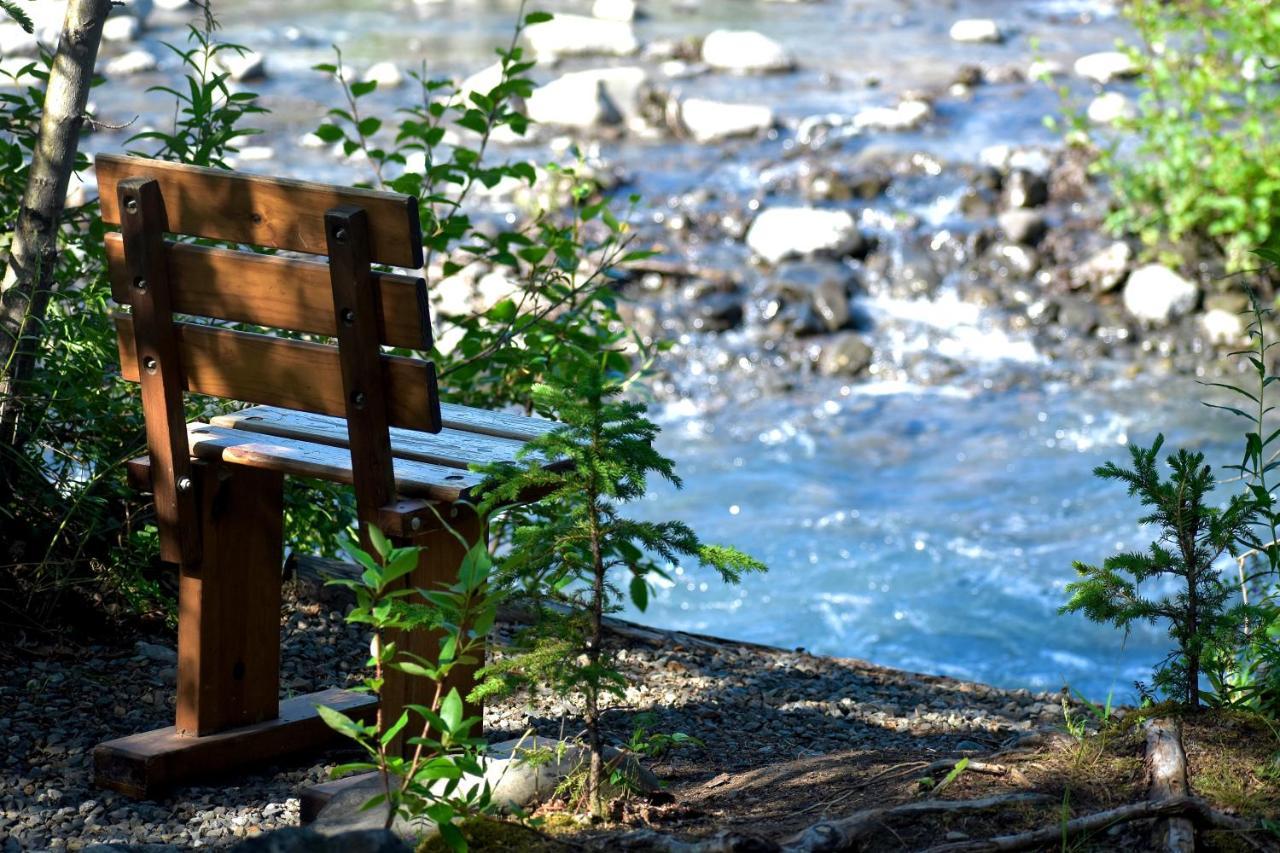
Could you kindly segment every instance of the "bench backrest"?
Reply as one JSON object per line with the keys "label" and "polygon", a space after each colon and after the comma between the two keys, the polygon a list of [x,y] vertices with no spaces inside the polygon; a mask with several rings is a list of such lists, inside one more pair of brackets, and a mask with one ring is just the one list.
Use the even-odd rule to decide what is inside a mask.
{"label": "bench backrest", "polygon": [[[371,271],[371,263],[418,269],[423,261],[417,200],[407,195],[264,177],[124,156],[98,155],[96,162],[103,220],[122,229],[105,238],[114,301],[133,309],[116,317],[122,375],[141,384],[163,560],[198,564],[200,552],[183,405],[183,391],[346,417],[360,519],[367,524],[394,496],[389,426],[439,432],[441,420],[434,365],[428,361],[383,353],[382,346],[424,350],[432,346],[425,282],[417,276]],[[335,337],[337,346],[174,320],[175,313]],[[166,233],[327,256],[327,263],[166,240]]]}

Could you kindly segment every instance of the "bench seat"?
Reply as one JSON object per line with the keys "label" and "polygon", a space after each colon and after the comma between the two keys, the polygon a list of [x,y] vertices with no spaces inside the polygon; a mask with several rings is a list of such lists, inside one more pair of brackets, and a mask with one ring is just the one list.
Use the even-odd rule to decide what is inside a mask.
{"label": "bench seat", "polygon": [[[390,431],[395,481],[399,495],[452,502],[467,499],[484,478],[468,468],[474,464],[513,461],[526,442],[555,428],[553,421],[442,403],[443,430],[436,434],[392,427]],[[350,484],[354,478],[345,419],[266,406],[257,406],[213,418],[211,423],[195,422],[186,425],[192,457]]]}

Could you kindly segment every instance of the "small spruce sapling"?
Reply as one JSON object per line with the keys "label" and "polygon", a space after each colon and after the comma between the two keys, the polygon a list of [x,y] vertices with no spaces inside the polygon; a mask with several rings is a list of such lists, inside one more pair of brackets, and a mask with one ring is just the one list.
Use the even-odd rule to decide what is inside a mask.
{"label": "small spruce sapling", "polygon": [[[644,417],[645,406],[620,399],[624,382],[611,380],[602,366],[585,367],[576,382],[534,389],[538,410],[554,412],[563,426],[526,446],[518,464],[491,465],[481,508],[514,503],[523,494],[542,493],[547,497],[522,509],[501,573],[527,591],[545,591],[569,606],[562,610],[544,609],[534,630],[520,641],[520,651],[489,667],[481,692],[497,692],[515,684],[543,684],[563,696],[581,695],[585,734],[590,757],[585,788],[586,805],[597,818],[603,813],[606,765],[601,727],[602,702],[608,695],[623,696],[627,684],[604,640],[604,616],[618,609],[622,594],[612,579],[621,574],[634,604],[643,610],[648,604],[650,574],[666,576],[654,557],[670,562],[690,557],[716,570],[725,582],[736,584],[745,573],[765,570],[763,564],[731,547],[705,545],[688,526],[678,521],[650,522],[622,516],[620,506],[644,496],[651,475],[680,486],[673,464],[652,446],[660,428]],[[567,460],[562,466],[544,467],[544,460]]]}
{"label": "small spruce sapling", "polygon": [[[1110,462],[1093,470],[1098,478],[1122,481],[1150,512],[1139,523],[1156,525],[1161,535],[1145,552],[1125,552],[1108,557],[1101,567],[1078,562],[1073,565],[1080,579],[1065,586],[1070,599],[1060,612],[1082,612],[1094,622],[1110,622],[1127,629],[1134,621],[1167,622],[1178,649],[1156,668],[1154,683],[1161,691],[1193,708],[1201,704],[1199,683],[1205,654],[1221,643],[1236,621],[1224,608],[1233,590],[1213,565],[1222,554],[1235,551],[1253,523],[1255,510],[1252,498],[1237,494],[1222,509],[1206,502],[1215,485],[1214,474],[1201,453],[1179,449],[1166,458],[1172,476],[1163,480],[1156,461],[1164,440],[1160,434],[1150,448],[1129,445],[1133,468],[1128,470]],[[1143,594],[1142,583],[1171,577],[1182,579],[1177,593],[1154,599]]]}

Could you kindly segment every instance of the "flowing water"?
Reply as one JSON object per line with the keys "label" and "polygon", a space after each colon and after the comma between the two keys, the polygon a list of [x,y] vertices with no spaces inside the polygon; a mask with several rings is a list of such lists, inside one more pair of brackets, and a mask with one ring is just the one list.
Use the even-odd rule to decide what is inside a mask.
{"label": "flowing water", "polygon": [[[1098,561],[1118,548],[1144,547],[1148,540],[1134,524],[1138,507],[1117,487],[1091,478],[1093,465],[1123,456],[1126,441],[1148,442],[1162,429],[1170,441],[1205,449],[1218,464],[1236,451],[1235,425],[1197,405],[1201,390],[1190,380],[1118,379],[1105,366],[1051,364],[1029,338],[1007,332],[945,285],[932,300],[866,299],[860,305],[881,356],[903,366],[911,355],[941,358],[964,368],[954,380],[918,382],[909,369],[850,384],[800,376],[785,393],[730,386],[718,367],[753,343],[734,334],[682,341],[685,395],[655,406],[665,427],[661,448],[678,461],[685,489],[656,488],[637,513],[689,521],[707,540],[734,543],[769,563],[770,573],[727,588],[703,569],[676,568],[673,583],[659,589],[642,621],[1014,686],[1053,690],[1065,682],[1093,697],[1134,698],[1133,687],[1170,648],[1161,628],[1140,626],[1129,636],[1056,613],[1074,560]],[[1110,4],[1096,0],[834,0],[800,4],[715,0],[682,4],[654,0],[636,30],[642,41],[692,35],[718,27],[758,28],[785,43],[802,61],[797,73],[770,77],[702,76],[676,84],[699,96],[774,105],[784,128],[766,139],[713,147],[678,141],[616,141],[603,145],[601,155],[624,166],[651,215],[677,206],[682,194],[712,185],[724,195],[760,196],[764,163],[783,172],[797,122],[806,116],[894,103],[903,91],[945,84],[963,62],[1025,64],[1034,54],[1063,61],[1110,46],[1125,30]],[[338,96],[309,66],[330,59],[332,42],[358,67],[387,58],[411,68],[425,59],[434,73],[470,72],[487,63],[509,29],[516,4],[222,0],[224,37],[266,53],[272,77],[257,85],[274,113],[257,121],[275,155],[244,168],[349,180],[358,168],[293,143]],[[1013,83],[979,88],[968,98],[938,101],[936,120],[924,131],[878,137],[865,143],[973,163],[987,145],[1053,143],[1041,119],[1059,105],[1051,87]],[[166,99],[141,88],[174,71],[172,62],[134,86],[98,89],[99,110],[116,120],[139,112],[139,125],[167,122]],[[903,210],[941,227],[953,216],[956,186],[925,180],[891,190],[885,218]],[[1012,35],[1006,45],[960,45],[946,37],[955,18],[996,17]],[[703,245],[688,252],[745,264],[741,245]],[[149,47],[183,36],[177,20],[149,32]],[[122,137],[100,136],[91,148],[119,148]],[[406,95],[378,93],[374,102],[392,103]],[[1076,370],[1089,381],[1059,381]],[[565,69],[602,64],[580,59]]]}

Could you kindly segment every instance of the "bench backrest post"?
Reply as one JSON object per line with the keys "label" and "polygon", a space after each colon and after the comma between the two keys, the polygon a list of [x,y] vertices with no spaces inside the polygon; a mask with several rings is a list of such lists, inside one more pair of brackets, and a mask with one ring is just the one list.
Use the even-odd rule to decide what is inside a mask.
{"label": "bench backrest post", "polygon": [[173,324],[170,287],[164,243],[167,217],[159,183],[153,178],[135,178],[119,182],[117,190],[125,259],[131,279],[134,345],[141,387],[162,560],[193,568],[199,566],[201,550],[197,508],[185,423],[181,361]]}
{"label": "bench backrest post", "polygon": [[376,523],[379,510],[395,499],[395,489],[387,403],[387,390],[383,375],[379,337],[377,305],[370,267],[369,229],[367,211],[354,205],[343,205],[326,211],[325,223],[337,340],[346,405],[347,427],[358,516],[363,547],[369,549],[368,524]]}

